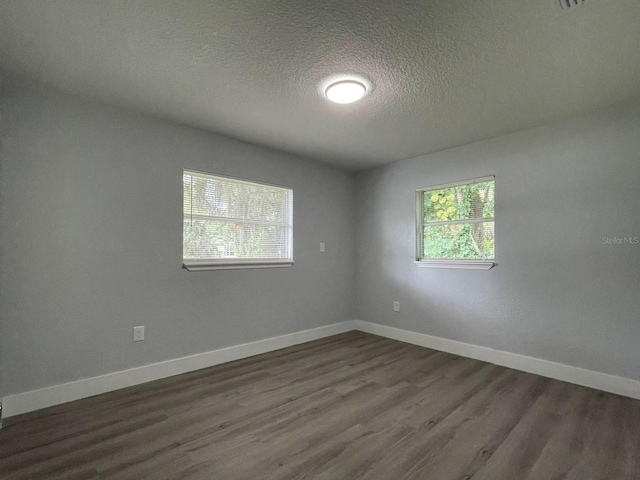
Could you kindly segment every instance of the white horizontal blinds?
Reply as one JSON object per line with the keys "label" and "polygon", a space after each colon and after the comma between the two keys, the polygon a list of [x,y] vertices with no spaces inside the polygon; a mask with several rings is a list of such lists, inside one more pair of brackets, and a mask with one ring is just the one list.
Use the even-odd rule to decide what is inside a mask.
{"label": "white horizontal blinds", "polygon": [[259,260],[292,260],[292,190],[280,187],[206,174],[199,172],[185,170],[183,176],[184,191],[183,198],[184,211],[183,256],[184,260],[211,260],[215,262],[225,262]]}
{"label": "white horizontal blinds", "polygon": [[462,183],[432,187],[420,191],[421,218],[422,222],[420,236],[422,251],[421,259],[467,259],[486,260],[495,259],[495,179],[487,177]]}

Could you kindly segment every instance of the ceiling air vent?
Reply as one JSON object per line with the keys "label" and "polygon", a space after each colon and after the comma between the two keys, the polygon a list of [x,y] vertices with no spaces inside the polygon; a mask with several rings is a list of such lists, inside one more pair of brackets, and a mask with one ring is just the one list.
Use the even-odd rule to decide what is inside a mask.
{"label": "ceiling air vent", "polygon": [[573,7],[578,6],[583,4],[585,0],[555,0],[555,1],[560,7],[564,9],[568,9]]}

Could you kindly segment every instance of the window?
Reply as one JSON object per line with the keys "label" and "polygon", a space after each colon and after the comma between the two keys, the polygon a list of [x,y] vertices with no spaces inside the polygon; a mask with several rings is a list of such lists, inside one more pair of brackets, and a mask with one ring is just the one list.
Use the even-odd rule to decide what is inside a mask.
{"label": "window", "polygon": [[292,250],[292,207],[293,191],[287,188],[208,174],[184,169],[183,174],[183,267],[189,270],[229,268],[253,268],[291,265],[293,261]]}
{"label": "window", "polygon": [[495,250],[495,177],[485,177],[472,180],[420,189],[416,191],[417,209],[417,244],[416,264],[420,266],[433,267],[489,269],[494,266]]}

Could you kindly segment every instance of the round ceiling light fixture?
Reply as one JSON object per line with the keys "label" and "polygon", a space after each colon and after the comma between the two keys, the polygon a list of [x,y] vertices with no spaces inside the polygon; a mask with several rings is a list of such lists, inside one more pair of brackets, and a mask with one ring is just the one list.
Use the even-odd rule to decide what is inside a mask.
{"label": "round ceiling light fixture", "polygon": [[347,104],[355,102],[361,99],[367,93],[367,88],[365,84],[356,80],[341,80],[333,83],[326,87],[324,92],[327,99],[335,103],[343,104]]}

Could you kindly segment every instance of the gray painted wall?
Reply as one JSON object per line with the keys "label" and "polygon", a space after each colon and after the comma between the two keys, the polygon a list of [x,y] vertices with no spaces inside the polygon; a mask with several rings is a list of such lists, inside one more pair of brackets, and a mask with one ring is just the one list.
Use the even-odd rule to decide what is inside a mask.
{"label": "gray painted wall", "polygon": [[[640,237],[640,105],[509,135],[397,163],[357,175],[357,300],[356,315],[359,319],[632,378],[640,379],[640,244],[603,244],[603,237]],[[498,266],[489,271],[419,269],[413,264],[415,237],[415,188],[496,174],[496,253]],[[401,301],[401,312],[392,313],[392,300]]]}
{"label": "gray painted wall", "polygon": [[[0,395],[12,394],[342,321],[352,318],[354,175],[321,164],[242,143],[194,129],[95,104],[6,78],[2,90],[2,124],[0,176],[0,309],[2,328],[0,339]],[[189,273],[181,268],[182,230],[182,167],[285,185],[294,189],[294,267],[287,268]],[[132,343],[132,326],[146,325],[146,341]],[[326,242],[327,253],[318,253],[320,241]]]}

